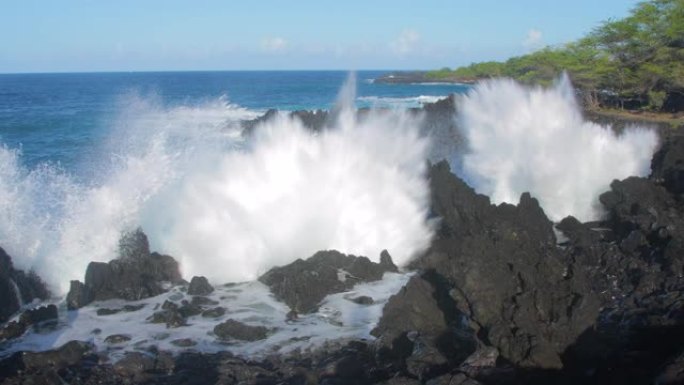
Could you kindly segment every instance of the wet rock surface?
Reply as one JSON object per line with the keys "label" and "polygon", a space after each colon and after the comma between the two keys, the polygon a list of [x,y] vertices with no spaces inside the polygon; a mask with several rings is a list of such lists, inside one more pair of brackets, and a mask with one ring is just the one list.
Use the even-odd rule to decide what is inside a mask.
{"label": "wet rock surface", "polygon": [[262,326],[251,326],[241,322],[231,319],[226,321],[219,324],[214,328],[214,332],[217,337],[221,339],[227,340],[231,339],[245,341],[255,341],[265,339],[270,330]]}
{"label": "wet rock surface", "polygon": [[53,304],[52,304],[31,309],[22,312],[18,319],[10,322],[0,329],[0,342],[16,338],[24,334],[31,326],[38,325],[47,321],[57,322],[58,316],[58,312],[57,307]]}
{"label": "wet rock surface", "polygon": [[276,298],[285,303],[300,314],[309,313],[318,309],[318,305],[327,295],[346,291],[359,283],[380,280],[385,272],[396,271],[396,267],[387,253],[383,259],[384,263],[373,263],[368,258],[342,254],[338,251],[330,250],[318,252],[306,260],[299,259],[288,265],[271,269],[259,278],[261,282],[267,285]]}
{"label": "wet rock surface", "polygon": [[[328,123],[330,114],[325,110],[315,110],[311,111],[307,110],[298,110],[288,113],[288,116],[293,119],[298,119],[307,128],[313,131],[321,131]],[[246,135],[250,135],[259,125],[270,121],[276,118],[278,111],[274,109],[269,109],[268,111],[258,118],[241,122],[242,127]]]}
{"label": "wet rock surface", "polygon": [[208,280],[204,277],[198,277],[196,276],[191,279],[190,285],[189,283],[187,294],[192,295],[203,296],[211,294],[215,289],[209,284]]}
{"label": "wet rock surface", "polygon": [[504,359],[523,367],[562,368],[561,354],[585,329],[592,325],[598,314],[600,303],[590,288],[588,278],[580,271],[567,275],[568,262],[557,247],[552,225],[535,199],[526,194],[522,194],[519,205],[504,204],[497,206],[491,205],[488,198],[478,194],[451,173],[446,163],[439,163],[431,168],[430,179],[433,197],[433,211],[442,218],[441,226],[429,252],[422,258],[414,262],[414,266],[434,276],[433,282],[440,282],[459,311],[465,315],[479,340],[497,348]]}
{"label": "wet rock surface", "polygon": [[134,301],[158,295],[166,291],[165,283],[178,284],[183,282],[179,270],[178,264],[172,257],[155,253],[150,253],[147,237],[142,230],[138,229],[130,233],[124,235],[120,241],[118,258],[107,263],[92,262],[88,265],[85,276],[85,283],[71,281],[71,289],[67,296],[67,305],[69,309],[76,309],[86,305],[94,300],[104,300],[116,298]]}
{"label": "wet rock surface", "polygon": [[49,293],[45,285],[39,277],[32,272],[26,273],[21,270],[15,269],[11,258],[0,246],[0,323],[7,321],[13,314],[17,312],[24,303],[28,303],[36,299],[44,300],[48,298]]}

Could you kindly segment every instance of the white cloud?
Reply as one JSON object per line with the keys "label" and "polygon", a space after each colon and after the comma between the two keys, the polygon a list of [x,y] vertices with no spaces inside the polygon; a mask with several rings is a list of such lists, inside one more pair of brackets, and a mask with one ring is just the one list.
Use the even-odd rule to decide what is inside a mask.
{"label": "white cloud", "polygon": [[534,50],[540,48],[543,44],[543,35],[541,31],[533,28],[528,31],[526,36],[522,43],[523,47],[528,50]]}
{"label": "white cloud", "polygon": [[404,29],[401,33],[390,45],[393,51],[398,54],[402,55],[406,55],[411,53],[415,51],[420,40],[420,34],[416,31],[412,29]]}
{"label": "white cloud", "polygon": [[286,50],[288,46],[288,41],[281,37],[269,37],[263,39],[261,43],[261,49],[266,52],[276,53]]}

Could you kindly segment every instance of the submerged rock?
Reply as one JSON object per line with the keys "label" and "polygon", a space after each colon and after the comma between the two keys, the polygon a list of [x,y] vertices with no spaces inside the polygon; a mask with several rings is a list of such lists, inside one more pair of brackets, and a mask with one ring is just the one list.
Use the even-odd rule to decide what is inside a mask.
{"label": "submerged rock", "polygon": [[183,326],[186,326],[186,320],[177,309],[166,309],[154,313],[149,317],[147,319],[148,322],[153,323],[165,323],[167,328],[175,328]]}
{"label": "submerged rock", "polygon": [[306,260],[299,259],[286,266],[273,268],[259,278],[261,282],[267,285],[276,298],[285,303],[292,309],[301,314],[317,311],[320,302],[328,295],[349,290],[358,283],[380,280],[385,272],[396,271],[396,267],[387,253],[384,253],[383,263],[372,263],[368,258],[342,254],[337,251],[331,250],[318,252]]}
{"label": "submerged rock", "polygon": [[224,307],[219,306],[214,308],[203,311],[201,315],[206,318],[217,318],[223,316],[226,312],[226,308]]}
{"label": "submerged rock", "polygon": [[189,347],[197,345],[197,342],[189,338],[184,338],[180,339],[172,340],[171,342],[174,346],[183,347]]}
{"label": "submerged rock", "polygon": [[105,338],[105,343],[112,344],[119,344],[130,341],[131,340],[131,336],[126,334],[113,334],[115,335],[110,335]]}
{"label": "submerged rock", "polygon": [[178,284],[183,282],[179,270],[178,264],[172,257],[155,253],[150,253],[147,238],[142,230],[138,229],[133,232],[124,235],[121,240],[119,258],[106,263],[92,262],[87,267],[84,284],[77,281],[72,281],[70,291],[67,296],[67,305],[69,309],[76,309],[86,305],[94,300],[105,300],[115,298],[130,300],[138,300],[158,295],[166,292],[165,283]]}
{"label": "submerged rock", "polygon": [[373,298],[368,296],[360,296],[349,299],[353,302],[357,304],[364,305],[372,305],[374,302]]}

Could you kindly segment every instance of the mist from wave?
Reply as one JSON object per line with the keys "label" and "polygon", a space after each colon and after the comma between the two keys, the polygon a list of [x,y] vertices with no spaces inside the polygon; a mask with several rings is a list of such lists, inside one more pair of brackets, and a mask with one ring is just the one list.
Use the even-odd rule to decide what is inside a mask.
{"label": "mist from wave", "polygon": [[600,219],[603,213],[597,198],[614,179],[623,179],[630,176],[644,176],[649,173],[651,157],[658,143],[657,133],[644,127],[633,126],[618,134],[610,127],[597,124],[585,120],[568,77],[565,75],[551,88],[527,87],[508,79],[495,79],[481,82],[459,101],[458,124],[469,148],[462,158],[462,172],[464,177],[480,193],[486,194],[496,203],[506,202],[516,204],[522,193],[529,192],[539,200],[547,215],[556,222],[570,214],[583,221]]}
{"label": "mist from wave", "polygon": [[153,98],[127,97],[105,143],[101,144],[101,157],[93,166],[92,178],[83,183],[55,165],[43,164],[30,169],[21,165],[21,151],[0,147],[0,243],[14,259],[18,268],[35,270],[57,294],[66,292],[70,279],[81,279],[88,262],[113,260],[121,233],[141,225],[149,237],[152,248],[179,259],[184,276],[203,275],[215,282],[252,280],[271,267],[307,257],[320,249],[334,249],[378,260],[381,250],[388,249],[398,263],[403,263],[428,246],[433,231],[426,221],[429,204],[429,192],[425,175],[428,140],[419,135],[415,118],[401,111],[357,117],[353,105],[355,94],[350,84],[331,128],[317,134],[305,128],[299,120],[282,114],[255,130],[253,136],[243,136],[241,121],[256,118],[261,112],[240,108],[222,99],[195,106],[165,107]]}

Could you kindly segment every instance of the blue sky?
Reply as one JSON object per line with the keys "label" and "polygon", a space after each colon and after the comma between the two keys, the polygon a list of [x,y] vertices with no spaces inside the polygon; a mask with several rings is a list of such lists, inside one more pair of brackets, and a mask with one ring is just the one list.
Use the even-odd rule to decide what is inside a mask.
{"label": "blue sky", "polygon": [[500,60],[548,45],[557,45],[579,38],[606,19],[625,17],[638,0],[580,0],[566,1],[544,0],[442,0],[290,1],[260,0],[250,1],[186,0],[74,0],[68,1],[0,0],[0,73],[27,72],[282,69],[428,69],[468,64],[473,61]]}

